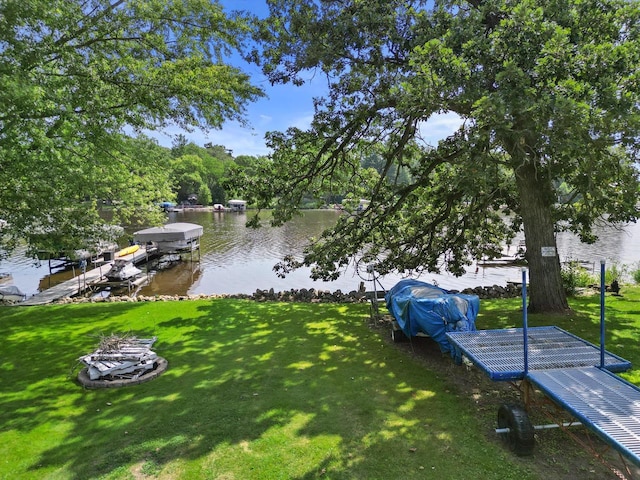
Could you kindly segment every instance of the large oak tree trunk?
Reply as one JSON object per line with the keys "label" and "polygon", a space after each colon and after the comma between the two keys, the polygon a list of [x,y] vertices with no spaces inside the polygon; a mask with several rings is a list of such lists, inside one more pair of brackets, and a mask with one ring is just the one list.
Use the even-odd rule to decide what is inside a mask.
{"label": "large oak tree trunk", "polygon": [[526,160],[515,172],[517,185],[519,192],[526,246],[526,258],[529,269],[529,301],[528,312],[564,312],[569,309],[565,291],[563,285],[559,257],[557,253],[554,223],[552,212],[555,199],[550,181],[540,169],[540,165],[536,165]]}

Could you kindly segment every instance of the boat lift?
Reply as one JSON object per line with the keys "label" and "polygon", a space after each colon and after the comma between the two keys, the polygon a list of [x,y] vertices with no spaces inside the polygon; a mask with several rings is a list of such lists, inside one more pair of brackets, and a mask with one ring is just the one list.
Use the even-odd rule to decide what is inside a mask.
{"label": "boat lift", "polygon": [[[514,453],[527,456],[533,452],[535,431],[550,428],[564,428],[582,425],[619,453],[627,471],[627,475],[631,475],[625,459],[640,467],[640,388],[614,374],[631,368],[630,362],[605,350],[604,293],[605,262],[601,260],[600,317],[600,343],[598,347],[557,327],[528,327],[526,268],[522,272],[522,292],[523,328],[447,333],[452,346],[488,375],[491,380],[512,382],[523,393],[525,408],[516,404],[505,404],[499,407],[497,433],[505,439]],[[530,407],[536,389],[543,393],[559,411],[567,412],[578,421],[532,426],[526,409]],[[593,451],[604,464],[608,463],[601,453]],[[579,440],[583,446],[590,446]]]}

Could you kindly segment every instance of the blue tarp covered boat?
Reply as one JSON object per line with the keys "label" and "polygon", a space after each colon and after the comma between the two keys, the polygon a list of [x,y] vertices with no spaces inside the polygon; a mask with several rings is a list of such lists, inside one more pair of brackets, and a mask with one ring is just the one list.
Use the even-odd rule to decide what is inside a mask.
{"label": "blue tarp covered boat", "polygon": [[443,352],[453,352],[445,332],[458,331],[476,331],[475,321],[479,311],[479,296],[453,293],[431,284],[411,279],[407,279],[399,282],[385,294],[386,305],[404,334],[409,337],[425,334],[434,339],[439,345]]}

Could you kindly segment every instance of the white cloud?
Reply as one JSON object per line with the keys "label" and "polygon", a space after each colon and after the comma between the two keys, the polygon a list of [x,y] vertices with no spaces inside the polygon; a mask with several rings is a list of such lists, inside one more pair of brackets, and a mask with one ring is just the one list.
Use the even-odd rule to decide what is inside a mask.
{"label": "white cloud", "polygon": [[459,116],[452,112],[446,112],[448,113],[436,114],[430,117],[428,121],[421,123],[418,128],[421,138],[427,145],[436,146],[439,140],[441,140],[451,135],[463,124],[464,120]]}
{"label": "white cloud", "polygon": [[216,144],[222,145],[231,150],[234,156],[244,155],[259,156],[269,153],[264,141],[264,134],[262,133],[238,126],[236,127],[210,132],[206,134],[204,143],[209,142]]}
{"label": "white cloud", "polygon": [[[143,133],[148,136],[155,139],[160,145],[168,148],[172,147],[174,138],[178,135],[184,135],[187,141],[202,147],[209,142],[215,145],[222,145],[232,150],[234,156],[243,155],[259,156],[269,153],[264,142],[263,134],[239,125],[231,125],[221,130],[214,130],[207,132],[196,130],[190,132],[174,127],[170,127],[160,131],[147,131]],[[125,132],[129,134],[133,134],[133,132]]]}
{"label": "white cloud", "polygon": [[310,126],[314,116],[313,112],[312,113],[304,114],[296,118],[290,123],[289,127],[294,127],[303,130],[307,130]]}
{"label": "white cloud", "polygon": [[[258,156],[270,154],[270,150],[266,147],[264,137],[267,131],[284,131],[291,126],[304,130],[308,129],[313,118],[313,113],[309,111],[295,111],[280,107],[272,116],[257,112],[248,119],[258,119],[258,125],[243,126],[235,122],[228,122],[219,130],[212,130],[208,132],[197,130],[188,132],[175,127],[169,127],[162,131],[146,132],[148,136],[154,138],[163,146],[170,148],[176,135],[181,134],[185,136],[187,140],[201,146],[209,142],[225,146],[232,151],[234,156],[245,155]],[[423,122],[419,127],[420,135],[424,142],[430,145],[437,145],[438,141],[452,134],[463,123],[463,119],[454,113],[434,114],[427,122]]]}

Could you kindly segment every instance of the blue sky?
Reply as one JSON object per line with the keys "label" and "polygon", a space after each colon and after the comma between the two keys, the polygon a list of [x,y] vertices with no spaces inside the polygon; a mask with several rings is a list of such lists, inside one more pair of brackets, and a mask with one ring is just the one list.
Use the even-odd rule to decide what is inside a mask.
{"label": "blue sky", "polygon": [[[184,134],[189,141],[201,146],[209,142],[222,145],[232,150],[234,156],[243,155],[265,155],[269,153],[264,140],[265,133],[269,131],[285,131],[288,127],[308,128],[313,117],[313,98],[327,93],[326,84],[322,75],[309,74],[308,81],[304,86],[282,85],[272,86],[257,66],[249,64],[234,56],[232,63],[250,75],[253,84],[262,88],[268,96],[246,106],[246,116],[249,126],[243,126],[235,122],[226,122],[222,129],[205,132],[198,130],[188,132],[174,128],[165,129],[165,133],[155,132],[150,135],[158,140],[161,145],[171,147],[172,139],[176,134]],[[432,117],[421,129],[422,136],[427,143],[434,145],[441,139],[452,133],[462,122],[455,114],[443,114]],[[264,0],[221,0],[226,9],[247,10],[262,17],[268,12]]]}

